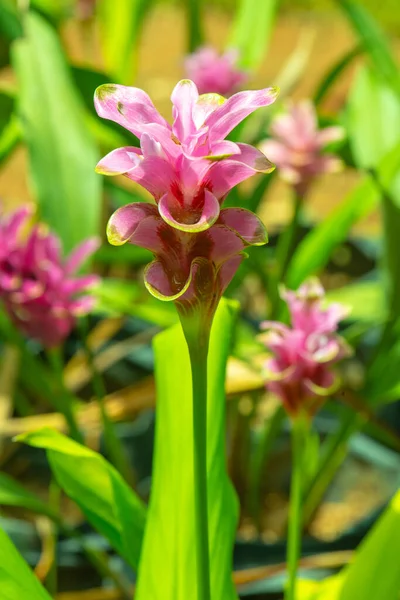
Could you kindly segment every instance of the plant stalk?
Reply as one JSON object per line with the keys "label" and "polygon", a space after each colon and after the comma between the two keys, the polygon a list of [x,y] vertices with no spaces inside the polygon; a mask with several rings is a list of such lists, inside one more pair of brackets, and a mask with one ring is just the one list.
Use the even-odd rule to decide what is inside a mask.
{"label": "plant stalk", "polygon": [[211,324],[211,322],[205,324],[201,318],[186,318],[180,313],[181,321],[189,352],[192,376],[193,428],[193,456],[194,478],[195,536],[197,581],[197,600],[211,600],[209,541],[208,514],[208,487],[207,454],[207,363]]}
{"label": "plant stalk", "polygon": [[306,442],[306,429],[308,425],[302,415],[294,418],[292,422],[292,470],[289,513],[287,552],[288,582],[285,593],[285,600],[296,600],[296,589],[298,565],[301,552],[302,518],[302,480],[303,454]]}

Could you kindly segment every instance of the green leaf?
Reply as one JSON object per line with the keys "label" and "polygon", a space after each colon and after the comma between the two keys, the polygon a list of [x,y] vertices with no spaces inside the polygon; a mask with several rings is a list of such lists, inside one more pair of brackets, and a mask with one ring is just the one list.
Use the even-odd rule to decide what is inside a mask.
{"label": "green leaf", "polygon": [[[156,437],[151,499],[135,600],[187,600],[194,597],[193,586],[195,579],[195,561],[193,516],[194,512],[192,409],[191,372],[187,347],[180,326],[176,326],[156,336],[154,345],[156,362],[157,404]],[[209,359],[208,418],[208,474],[211,587],[215,600],[232,600],[237,598],[232,581],[232,553],[238,510],[236,497],[226,472],[225,459],[225,373],[237,305],[224,301],[218,309],[212,331]]]}
{"label": "green leaf", "polygon": [[384,84],[379,76],[371,69],[364,66],[358,70],[349,95],[346,111],[346,122],[349,141],[356,165],[361,168],[376,168],[384,157],[400,140],[400,102],[396,93],[388,86]]}
{"label": "green leaf", "polygon": [[19,108],[25,139],[28,146],[32,181],[42,217],[61,237],[66,253],[84,239],[99,232],[101,208],[101,178],[93,171],[99,157],[97,150],[85,124],[84,110],[71,78],[56,31],[42,18],[36,14],[28,13],[25,19],[26,37],[15,42],[13,49],[13,62],[19,84]]}
{"label": "green leaf", "polygon": [[22,435],[15,439],[33,446],[46,449],[49,462],[55,477],[61,488],[75,501],[94,528],[104,535],[115,549],[133,568],[137,568],[140,555],[146,515],[146,509],[142,502],[123,480],[116,470],[99,454],[48,428],[44,428],[35,432]]}
{"label": "green leaf", "polygon": [[0,32],[2,37],[7,40],[11,41],[21,36],[23,32],[19,13],[16,4],[10,0],[0,0]]}
{"label": "green leaf", "polygon": [[99,0],[97,8],[97,13],[99,17],[101,40],[101,45],[104,55],[106,70],[112,78],[121,83],[131,84],[134,78],[134,69],[133,54],[138,45],[138,37],[144,14],[151,4],[150,0]]}
{"label": "green leaf", "polygon": [[331,88],[343,73],[362,52],[361,48],[358,46],[349,51],[337,62],[334,65],[328,72],[320,82],[314,96],[314,103],[317,105],[321,103]]}
{"label": "green leaf", "polygon": [[397,492],[390,504],[358,549],[354,559],[338,575],[329,578],[320,583],[314,582],[299,582],[299,600],[395,600],[399,599],[400,581],[399,556],[400,552],[400,492]]}
{"label": "green leaf", "polygon": [[1,600],[52,600],[47,592],[42,586],[37,578],[33,573],[3,530],[0,529],[0,580]]}
{"label": "green leaf", "polygon": [[383,290],[381,284],[377,281],[362,281],[339,288],[328,292],[326,298],[328,302],[339,302],[349,307],[351,311],[350,318],[356,321],[365,321],[375,323],[384,320],[386,315]]}
{"label": "green leaf", "polygon": [[298,246],[290,263],[287,274],[287,285],[293,289],[299,286],[304,279],[324,268],[328,262],[333,250],[346,239],[351,228],[355,223],[372,212],[378,204],[379,194],[371,178],[365,178],[331,213],[328,217],[319,224],[306,236]]}
{"label": "green leaf", "polygon": [[364,8],[353,0],[339,0],[339,2],[369,56],[376,70],[397,93],[400,94],[400,73],[398,66],[389,46],[387,39],[377,23]]}
{"label": "green leaf", "polygon": [[39,514],[50,516],[54,518],[56,516],[48,505],[43,502],[33,494],[4,473],[0,473],[0,505],[16,507],[21,507]]}
{"label": "green leaf", "polygon": [[254,70],[259,67],[266,52],[270,37],[278,3],[278,0],[264,0],[261,2],[258,0],[241,0],[237,11],[229,46],[238,49],[240,53],[239,64],[246,69]]}

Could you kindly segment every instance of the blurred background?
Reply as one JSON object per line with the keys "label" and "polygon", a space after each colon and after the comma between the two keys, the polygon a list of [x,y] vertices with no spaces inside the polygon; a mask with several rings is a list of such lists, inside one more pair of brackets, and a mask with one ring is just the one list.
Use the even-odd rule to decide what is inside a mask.
{"label": "blurred background", "polygon": [[[153,335],[177,321],[174,307],[149,297],[142,282],[143,269],[152,255],[136,246],[113,248],[105,241],[105,226],[113,210],[127,203],[150,198],[146,191],[124,177],[105,178],[93,172],[99,157],[119,146],[138,144],[125,129],[97,117],[93,105],[93,91],[102,83],[115,82],[144,88],[165,118],[171,119],[170,93],[177,81],[185,77],[185,56],[198,45],[209,45],[221,53],[232,46],[240,51],[238,63],[248,74],[245,90],[280,85],[281,99],[257,118],[248,118],[236,138],[257,145],[270,136],[270,120],[294,101],[312,99],[320,126],[344,127],[346,139],[332,148],[344,165],[340,172],[320,174],[308,187],[282,281],[295,289],[310,275],[319,274],[329,301],[339,300],[353,308],[341,331],[355,353],[340,366],[343,386],[316,419],[322,457],[312,470],[307,487],[304,554],[319,557],[305,565],[320,577],[344,565],[400,484],[400,377],[400,278],[398,240],[400,233],[400,71],[400,8],[397,0],[359,2],[319,0],[275,1],[260,0],[200,2],[197,13],[192,2],[145,0],[0,0],[0,202],[5,214],[26,203],[37,207],[36,216],[59,236],[66,252],[93,234],[104,240],[91,268],[103,278],[95,292],[97,304],[86,323],[91,356],[75,328],[64,344],[61,359],[62,382],[90,447],[105,453],[104,426],[92,386],[91,359],[103,378],[104,400],[133,472],[130,484],[146,502],[151,488],[155,401]],[[227,393],[227,451],[229,471],[241,502],[240,524],[235,551],[235,580],[243,597],[269,599],[282,597],[282,573],[270,566],[284,562],[290,468],[289,426],[277,399],[265,390],[263,367],[267,354],[257,338],[261,321],[272,317],[287,320],[287,315],[277,312],[277,246],[293,217],[293,186],[281,178],[279,168],[272,176],[258,176],[230,193],[226,205],[248,207],[258,212],[270,235],[269,247],[252,250],[226,295],[241,302],[241,313],[228,370]],[[55,379],[41,344],[31,339],[19,347],[17,360],[2,310],[2,357],[0,377],[1,523],[43,582],[48,575],[46,518],[35,513],[11,480],[47,502],[50,472],[44,451],[11,444],[12,437],[46,424],[66,433],[65,419],[43,382]],[[108,590],[109,579],[100,576],[88,562],[79,540],[61,534],[57,548],[59,600],[103,600],[121,597]],[[116,571],[126,573],[106,543],[72,501],[64,497],[61,511],[69,524],[115,559]]]}

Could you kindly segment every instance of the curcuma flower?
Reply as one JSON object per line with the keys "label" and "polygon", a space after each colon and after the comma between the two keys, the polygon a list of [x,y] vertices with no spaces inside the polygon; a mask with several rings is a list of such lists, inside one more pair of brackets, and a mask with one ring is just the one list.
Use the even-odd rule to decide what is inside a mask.
{"label": "curcuma flower", "polygon": [[107,230],[109,242],[117,246],[127,242],[147,248],[154,254],[155,260],[146,267],[145,284],[152,294],[163,300],[191,301],[194,297],[218,300],[233,276],[243,257],[243,250],[246,246],[264,244],[267,240],[265,228],[256,215],[244,209],[236,208],[221,209],[222,202],[231,188],[258,172],[268,173],[274,168],[262,152],[251,146],[224,140],[234,127],[257,108],[273,103],[278,91],[272,88],[238,93],[227,100],[216,94],[199,95],[195,83],[184,79],[175,88],[171,96],[174,120],[172,126],[158,113],[148,95],[140,89],[116,85],[102,85],[95,92],[95,105],[99,116],[118,122],[140,139],[140,148],[132,147],[116,149],[100,161],[96,168],[97,172],[107,175],[122,174],[143,186],[153,195],[154,203],[133,203],[119,209],[111,217]]}
{"label": "curcuma flower", "polygon": [[291,320],[291,328],[279,322],[264,322],[261,327],[268,331],[259,337],[273,354],[265,366],[267,381],[267,388],[281,399],[288,413],[295,417],[301,410],[313,415],[323,402],[324,398],[333,393],[339,387],[339,379],[333,368],[335,364],[351,352],[346,342],[337,334],[338,322],[348,315],[348,308],[338,303],[332,303],[326,308],[321,307],[325,292],[317,279],[309,279],[296,292],[282,289],[281,296],[288,304]]}
{"label": "curcuma flower", "polygon": [[270,129],[273,137],[261,143],[260,149],[266,153],[277,166],[282,178],[294,186],[298,194],[303,195],[314,178],[321,173],[335,172],[341,169],[341,160],[331,154],[323,153],[325,146],[332,142],[341,140],[344,136],[344,128],[337,126],[329,127],[319,130],[315,109],[311,101],[305,100],[290,107],[287,113],[277,116],[272,122]]}
{"label": "curcuma flower", "polygon": [[29,208],[23,207],[8,217],[3,217],[0,223],[0,297],[5,308],[15,325],[26,335],[41,342],[46,347],[58,346],[70,333],[77,317],[89,313],[94,303],[94,298],[88,294],[80,295],[97,282],[98,277],[91,275],[77,277],[74,274],[77,269],[98,247],[98,240],[90,239],[84,242],[64,261],[62,259],[59,239],[53,234],[47,232],[46,227],[41,224],[34,226],[28,234],[24,235],[32,214]]}
{"label": "curcuma flower", "polygon": [[196,51],[186,57],[184,65],[188,78],[194,81],[200,93],[202,94],[211,92],[229,96],[235,92],[244,84],[248,77],[246,72],[238,68],[237,61],[240,55],[236,49],[230,49],[220,56],[214,48],[205,46],[200,48]]}

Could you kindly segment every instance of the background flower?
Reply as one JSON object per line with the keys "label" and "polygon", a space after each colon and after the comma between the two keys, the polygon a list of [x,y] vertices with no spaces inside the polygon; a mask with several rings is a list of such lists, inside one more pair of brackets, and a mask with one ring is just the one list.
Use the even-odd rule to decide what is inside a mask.
{"label": "background flower", "polygon": [[325,154],[323,150],[327,144],[343,139],[344,135],[344,129],[338,126],[327,127],[319,130],[315,109],[311,101],[305,100],[296,104],[291,105],[286,113],[277,116],[272,122],[270,129],[273,137],[262,142],[260,148],[277,166],[281,177],[296,188],[298,195],[304,194],[314,177],[322,173],[339,171],[342,165],[341,160],[331,154]]}
{"label": "background flower", "polygon": [[24,334],[39,341],[46,347],[58,346],[71,332],[77,316],[86,314],[93,308],[94,298],[85,292],[99,279],[94,275],[74,276],[75,270],[98,248],[98,239],[89,239],[83,243],[64,261],[61,254],[60,242],[56,236],[48,232],[46,227],[41,224],[35,225],[30,232],[26,231],[31,215],[31,210],[24,206],[8,217],[3,216],[0,225],[0,297],[8,313],[15,324]]}
{"label": "background flower", "polygon": [[288,304],[291,320],[291,328],[279,322],[265,322],[261,325],[268,332],[259,336],[274,356],[266,361],[265,369],[267,380],[267,388],[281,399],[288,413],[294,415],[303,410],[312,415],[321,404],[324,398],[334,392],[340,383],[333,369],[335,364],[350,353],[350,349],[343,339],[337,334],[338,324],[348,313],[348,308],[338,303],[330,304],[327,308],[323,308],[324,291],[317,279],[309,279],[296,292],[282,288],[281,296]]}
{"label": "background flower", "polygon": [[248,74],[237,66],[239,55],[238,51],[234,49],[227,50],[224,54],[220,54],[212,47],[204,46],[194,52],[186,57],[184,65],[187,77],[195,82],[201,94],[213,92],[226,96],[228,96],[235,92],[245,83],[248,78]]}

